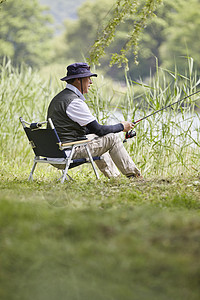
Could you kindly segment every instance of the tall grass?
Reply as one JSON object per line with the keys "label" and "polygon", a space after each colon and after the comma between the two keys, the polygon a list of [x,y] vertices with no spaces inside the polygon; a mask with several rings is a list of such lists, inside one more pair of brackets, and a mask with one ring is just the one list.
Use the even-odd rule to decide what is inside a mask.
{"label": "tall grass", "polygon": [[[131,154],[137,165],[141,168],[144,175],[176,175],[187,172],[195,173],[199,171],[200,141],[200,117],[198,111],[198,99],[200,99],[200,93],[182,101],[168,109],[160,112],[137,124],[135,128],[138,136],[129,141],[125,146]],[[197,91],[200,81],[194,68],[193,59],[189,57],[188,62],[188,68],[184,75],[178,73],[177,69],[173,72],[159,68],[157,64],[157,71],[155,76],[150,76],[147,83],[141,82],[133,82],[126,75],[126,89],[124,93],[113,94],[113,98],[117,100],[114,107],[111,108],[114,113],[119,116],[119,120],[122,119],[135,121],[151,113],[177,101]],[[94,106],[98,103],[103,109],[108,103],[106,91],[97,87],[93,97],[93,102]],[[98,102],[95,98],[98,97]]]}
{"label": "tall grass", "polygon": [[24,133],[19,122],[19,117],[21,116],[28,121],[35,120],[37,121],[46,119],[46,113],[49,101],[49,100],[55,91],[52,90],[50,81],[45,82],[41,80],[40,76],[29,67],[22,65],[18,68],[13,67],[10,60],[4,60],[3,64],[0,67],[0,74],[1,78],[0,83],[0,120],[1,118],[0,127],[0,139],[1,157],[3,161],[7,160],[10,161],[14,160],[20,163],[29,154],[30,150],[29,146],[24,138]]}
{"label": "tall grass", "polygon": [[[130,145],[130,149],[133,155],[137,157],[145,174],[146,173],[165,174],[178,174],[195,170],[198,171],[199,167],[199,149],[200,144],[199,135],[199,115],[197,110],[200,94],[196,94],[175,105],[152,116],[138,124],[136,128],[138,132],[138,136],[135,142]],[[175,69],[174,73],[157,68],[157,72],[155,76],[150,78],[148,86],[140,83],[143,93],[138,104],[141,117],[160,109],[185,97],[197,91],[199,83],[196,73],[193,68],[193,59],[188,60],[188,71],[184,76],[179,74]],[[133,121],[135,118],[135,111],[138,112],[134,107],[133,115]],[[135,89],[133,84],[132,89]]]}
{"label": "tall grass", "polygon": [[[197,101],[199,94],[197,94],[176,105],[171,109],[165,110],[139,123],[136,127],[137,137],[130,140],[125,145],[137,165],[141,168],[142,172],[145,176],[177,174],[198,171],[199,167],[200,144],[199,131],[199,116],[197,110]],[[29,146],[19,121],[20,116],[29,121],[40,121],[45,119],[48,105],[50,101],[57,92],[63,88],[61,85],[53,86],[50,80],[44,81],[35,71],[23,65],[18,68],[13,68],[11,62],[5,60],[1,67],[0,72],[1,79],[0,86],[0,133],[1,163],[5,162],[16,163],[28,162],[32,157],[32,151]],[[87,98],[90,107],[97,118],[102,123],[115,122],[124,119],[135,120],[178,100],[183,97],[196,91],[199,84],[196,72],[194,71],[192,58],[188,62],[188,70],[184,76],[177,73],[177,71],[171,72],[157,68],[157,72],[155,76],[150,76],[148,83],[136,83],[127,78],[127,87],[118,91],[109,82],[101,77],[94,80],[92,88]]]}

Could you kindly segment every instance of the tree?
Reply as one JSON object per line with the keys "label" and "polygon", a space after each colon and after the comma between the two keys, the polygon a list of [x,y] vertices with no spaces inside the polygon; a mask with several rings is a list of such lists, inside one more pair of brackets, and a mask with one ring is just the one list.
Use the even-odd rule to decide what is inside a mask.
{"label": "tree", "polygon": [[187,58],[192,57],[195,62],[197,67],[200,68],[199,53],[199,47],[200,33],[199,29],[200,25],[200,0],[190,0],[190,3],[186,0],[179,0],[175,2],[175,6],[169,17],[171,26],[170,26],[164,30],[165,39],[160,48],[160,55],[163,67],[173,70],[175,64],[176,64],[180,73],[184,74],[185,70],[188,66]]}
{"label": "tree", "polygon": [[133,53],[135,57],[135,61],[137,64],[138,48],[138,42],[142,31],[147,24],[148,19],[152,17],[158,5],[161,4],[162,0],[143,0],[142,3],[138,0],[117,0],[113,12],[113,17],[107,24],[91,48],[90,53],[89,61],[98,64],[101,57],[105,55],[105,49],[110,46],[111,42],[114,40],[117,28],[122,22],[126,22],[131,16],[135,16],[135,20],[127,35],[127,40],[118,53],[114,53],[111,58],[110,65],[117,64],[120,66],[123,64],[128,65],[128,61],[127,54],[129,50],[133,48]]}
{"label": "tree", "polygon": [[[176,2],[173,0],[163,0],[163,5],[160,5],[156,10],[156,17],[149,20],[148,24],[142,34],[140,38],[139,46],[138,51],[138,58],[139,64],[137,65],[133,64],[129,64],[129,73],[133,79],[141,77],[143,78],[147,77],[151,74],[155,74],[156,68],[157,58],[160,66],[163,61],[160,54],[160,50],[162,45],[166,41],[167,37],[165,33],[167,28],[170,28],[171,24],[171,14],[176,11]],[[132,54],[130,50],[128,57],[129,61],[131,61]],[[179,15],[177,13],[176,18],[179,18]]]}
{"label": "tree", "polygon": [[99,1],[94,1],[96,2],[86,1],[78,10],[78,20],[66,20],[65,23],[66,30],[64,34],[64,38],[66,45],[66,51],[65,56],[69,57],[73,57],[75,59],[83,59],[84,56],[87,57],[89,56],[89,50],[95,39],[98,33],[100,27],[106,16],[109,9],[113,4],[116,0],[110,0],[108,5],[108,0],[103,0]]}
{"label": "tree", "polygon": [[22,61],[32,66],[37,66],[49,60],[51,56],[51,50],[50,43],[52,35],[52,30],[49,26],[51,20],[50,16],[46,12],[46,8],[39,5],[37,0],[28,1],[18,0],[8,0],[2,4],[0,13],[1,17],[0,44],[1,44],[0,51],[0,58],[7,56],[11,58],[14,64],[22,63]]}
{"label": "tree", "polygon": [[[163,0],[163,5],[159,5],[155,11],[156,16],[149,19],[146,27],[141,33],[138,42],[138,58],[139,63],[137,66],[134,62],[133,47],[126,52],[126,57],[129,62],[129,74],[132,79],[136,80],[140,77],[144,78],[150,76],[150,68],[152,75],[155,71],[156,67],[156,57],[160,66],[174,70],[175,58],[180,71],[184,73],[185,66],[183,63],[183,56],[190,55],[197,61],[197,67],[199,63],[198,57],[199,55],[198,40],[199,30],[198,32],[200,7],[199,0],[191,0],[192,5],[188,6],[188,0]],[[90,56],[91,45],[94,45],[95,40],[98,40],[107,24],[114,18],[114,9],[116,4],[115,0],[109,1],[109,7],[107,0],[92,2],[86,1],[80,8],[78,12],[78,19],[73,21],[66,21],[65,42],[65,48],[63,54],[60,53],[60,57],[70,58],[72,60],[79,60]],[[116,28],[112,41],[108,47],[101,49],[103,56],[99,56],[99,61],[101,64],[101,68],[106,74],[116,79],[124,80],[124,72],[114,64],[111,69],[109,66],[111,57],[113,53],[120,53],[121,48],[126,44],[128,32],[132,31],[138,20],[136,13],[128,16],[125,22],[120,23]],[[145,3],[144,0],[141,5]]]}
{"label": "tree", "polygon": [[[119,1],[113,0],[109,1],[109,7],[107,0],[93,2],[87,1],[82,5],[78,11],[78,20],[67,20],[65,24],[66,28],[64,39],[66,44],[64,57],[72,58],[75,60],[79,60],[85,58],[93,57],[93,54],[98,58],[98,61],[91,58],[91,62],[97,63],[101,62],[101,68],[109,75],[117,79],[123,79],[123,72],[114,66],[111,69],[109,66],[112,53],[120,52],[121,47],[126,44],[129,33],[137,22],[141,21],[141,16],[138,18],[136,11],[134,15],[130,13],[130,6],[128,10],[128,1],[124,9],[129,11],[124,12],[124,19],[122,18],[114,22],[118,22],[115,33],[113,33],[112,42],[102,49],[101,46],[97,49],[95,47],[91,49],[91,45],[95,45],[94,41],[97,40],[97,36],[102,36],[103,28],[107,28],[107,23],[111,27],[112,20],[117,19],[116,12],[116,6]],[[156,49],[158,44],[154,39],[157,37],[158,29],[154,36],[145,36],[149,47],[145,47],[146,52],[143,51],[143,55],[139,54],[140,61],[143,61],[147,58],[145,57],[148,48],[148,63],[144,62],[144,64],[137,66],[133,63],[130,64],[130,70],[133,71],[134,78],[140,75],[149,75],[149,63],[153,64],[152,53],[149,49]],[[133,55],[131,51],[127,49],[126,58],[128,60],[133,61]],[[143,1],[140,5],[140,12],[142,16],[142,6],[145,2]],[[156,18],[151,18],[154,23],[153,28],[155,28]],[[94,52],[91,57],[90,55],[93,50]],[[145,33],[148,29],[148,26],[145,30]],[[136,73],[135,71],[137,67],[138,71]],[[133,5],[133,1],[129,1]],[[127,22],[123,22],[125,18]],[[139,42],[142,43],[143,39]],[[97,55],[101,52],[101,55]],[[137,6],[136,4],[135,11]],[[150,29],[149,32],[151,34]]]}

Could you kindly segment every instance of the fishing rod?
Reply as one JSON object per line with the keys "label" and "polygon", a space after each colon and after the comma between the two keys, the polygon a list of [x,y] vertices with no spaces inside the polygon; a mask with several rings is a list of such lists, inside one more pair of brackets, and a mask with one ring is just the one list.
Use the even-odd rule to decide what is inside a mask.
{"label": "fishing rod", "polygon": [[[200,92],[200,90],[198,91],[197,91],[189,95],[184,97],[185,98],[180,99],[177,101],[162,108],[142,118],[136,121],[132,122],[135,125],[141,121],[144,120],[157,113],[174,105],[194,95]],[[125,138],[123,142],[124,142],[128,141],[126,140],[133,137],[136,136],[136,132],[131,129],[129,132],[126,132]]]}

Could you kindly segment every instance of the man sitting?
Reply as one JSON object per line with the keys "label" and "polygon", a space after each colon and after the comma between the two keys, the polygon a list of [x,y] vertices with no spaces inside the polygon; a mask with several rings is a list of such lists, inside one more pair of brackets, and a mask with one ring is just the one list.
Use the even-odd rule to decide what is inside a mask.
{"label": "man sitting", "polygon": [[[103,156],[104,160],[96,161],[97,166],[104,175],[108,177],[115,177],[120,175],[120,172],[128,177],[140,177],[140,172],[124,147],[122,142],[116,134],[117,133],[122,131],[126,132],[133,128],[133,123],[127,121],[123,121],[114,125],[102,125],[98,123],[96,119],[91,113],[83,95],[87,93],[92,83],[91,77],[97,77],[97,74],[91,73],[90,68],[87,63],[75,63],[67,66],[67,75],[60,80],[68,82],[66,88],[56,95],[51,102],[48,109],[47,118],[51,118],[58,133],[59,137],[62,142],[71,142],[86,139],[86,134],[94,134],[94,137],[88,144],[92,156]],[[80,146],[76,148],[73,159],[88,157],[84,146]]]}

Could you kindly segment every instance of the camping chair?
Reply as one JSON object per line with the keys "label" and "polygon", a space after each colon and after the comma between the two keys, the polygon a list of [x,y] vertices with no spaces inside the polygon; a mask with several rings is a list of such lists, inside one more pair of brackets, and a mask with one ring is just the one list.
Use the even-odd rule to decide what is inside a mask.
{"label": "camping chair", "polygon": [[[41,122],[35,123],[29,123],[24,120],[20,116],[20,122],[21,122],[30,144],[34,152],[35,156],[33,164],[28,180],[33,180],[33,174],[35,170],[37,163],[44,163],[51,164],[58,168],[62,167],[62,171],[63,173],[60,179],[62,183],[69,178],[72,179],[68,174],[68,170],[75,167],[87,162],[91,163],[97,179],[99,179],[99,175],[94,164],[94,160],[98,160],[102,157],[92,157],[89,149],[88,144],[90,140],[81,140],[73,142],[67,143],[62,143],[59,138],[55,128],[51,119],[49,117],[48,121]],[[89,158],[72,159],[76,147],[81,146],[85,146]],[[41,128],[44,124],[49,125],[45,128]]]}

